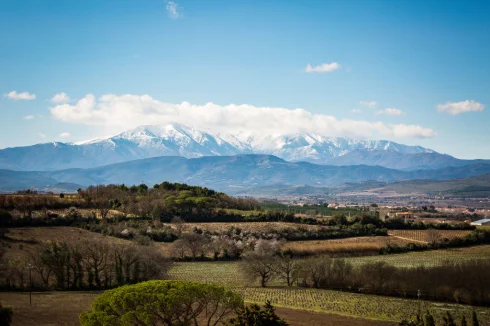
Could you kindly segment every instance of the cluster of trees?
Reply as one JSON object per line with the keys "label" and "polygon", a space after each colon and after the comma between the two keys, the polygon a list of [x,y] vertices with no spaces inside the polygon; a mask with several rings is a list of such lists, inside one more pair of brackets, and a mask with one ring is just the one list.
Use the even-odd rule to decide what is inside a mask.
{"label": "cluster of trees", "polygon": [[29,252],[28,259],[16,263],[12,266],[3,266],[1,273],[2,287],[6,289],[24,289],[32,287],[39,289],[57,289],[62,290],[111,288],[117,286],[165,277],[171,262],[157,249],[152,247],[138,246],[134,244],[124,244],[110,245],[97,240],[92,240],[74,244],[52,242],[41,246],[34,251]]}
{"label": "cluster of trees", "polygon": [[239,294],[219,286],[178,281],[150,281],[106,291],[93,302],[91,310],[80,315],[80,321],[82,326],[108,325],[112,326],[125,325],[213,325],[246,326],[250,325],[259,326],[287,326],[287,324],[276,315],[273,307],[268,302],[263,310],[255,305],[248,307],[244,306],[243,300]]}
{"label": "cluster of trees", "polygon": [[26,192],[22,194],[10,195],[0,195],[0,208],[9,211],[15,210],[23,217],[31,217],[34,211],[65,209],[72,207],[84,208],[97,210],[98,214],[103,218],[107,216],[109,210],[116,209],[127,215],[141,217],[166,218],[176,216],[187,217],[204,216],[218,208],[223,208],[243,210],[252,210],[261,209],[255,199],[234,198],[204,187],[190,186],[185,184],[164,182],[151,188],[144,184],[128,187],[124,185],[103,185],[91,186],[84,190],[78,189],[78,195],[70,196],[60,196],[40,194],[33,192]]}

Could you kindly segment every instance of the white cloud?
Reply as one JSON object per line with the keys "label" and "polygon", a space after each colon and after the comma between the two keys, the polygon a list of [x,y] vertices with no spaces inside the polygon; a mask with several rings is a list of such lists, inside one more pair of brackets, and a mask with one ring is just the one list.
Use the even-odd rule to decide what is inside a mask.
{"label": "white cloud", "polygon": [[396,116],[400,116],[404,114],[401,110],[393,108],[387,108],[385,109],[376,111],[375,115],[385,115]]}
{"label": "white cloud", "polygon": [[422,127],[417,125],[412,125],[399,124],[395,125],[390,125],[393,137],[408,138],[430,138],[436,136],[437,132],[431,129]]}
{"label": "white cloud", "polygon": [[456,115],[467,112],[479,112],[484,110],[484,105],[480,103],[473,100],[465,100],[467,101],[457,102],[448,102],[445,104],[439,104],[436,109],[440,112],[445,112],[452,115]]}
{"label": "white cloud", "polygon": [[69,132],[63,132],[58,136],[64,138],[69,137],[71,136]]}
{"label": "white cloud", "polygon": [[45,137],[47,136],[43,133],[38,133],[38,136],[43,139],[47,138]]}
{"label": "white cloud", "polygon": [[370,108],[375,108],[377,106],[377,102],[375,101],[360,101],[360,104],[363,106]]}
{"label": "white cloud", "polygon": [[181,17],[181,13],[179,11],[179,6],[176,2],[170,1],[166,1],[166,9],[169,16],[170,17],[174,19]]}
{"label": "white cloud", "polygon": [[56,94],[51,98],[50,102],[57,104],[66,103],[70,101],[70,97],[65,93],[64,92]]}
{"label": "white cloud", "polygon": [[16,91],[12,91],[4,95],[6,97],[12,100],[32,100],[36,99],[36,95],[35,94],[31,94],[27,92],[25,92],[17,93]]}
{"label": "white cloud", "polygon": [[23,118],[26,120],[31,120],[35,118],[35,116],[33,115],[28,115]]}
{"label": "white cloud", "polygon": [[362,110],[358,109],[351,109],[351,111],[350,112],[354,114],[358,114],[362,113]]}
{"label": "white cloud", "polygon": [[157,101],[148,95],[118,95],[108,94],[102,96],[97,100],[93,94],[88,94],[73,105],[63,104],[50,108],[50,112],[55,119],[72,123],[97,126],[101,127],[101,133],[112,133],[121,131],[141,125],[162,125],[171,122],[175,122],[201,129],[222,132],[277,135],[282,134],[291,134],[301,132],[312,132],[327,136],[345,136],[355,138],[393,137],[431,137],[436,134],[434,130],[414,125],[387,125],[381,122],[372,122],[349,119],[338,119],[334,116],[322,114],[315,114],[302,109],[296,109],[261,107],[246,104],[240,105],[231,104],[225,106],[209,103],[202,105],[193,105],[187,102],[176,104]]}
{"label": "white cloud", "polygon": [[334,71],[339,69],[342,67],[339,63],[335,62],[331,62],[333,63],[327,63],[316,66],[313,67],[312,65],[308,64],[307,65],[305,69],[305,72],[310,73],[315,72],[322,73],[326,73]]}

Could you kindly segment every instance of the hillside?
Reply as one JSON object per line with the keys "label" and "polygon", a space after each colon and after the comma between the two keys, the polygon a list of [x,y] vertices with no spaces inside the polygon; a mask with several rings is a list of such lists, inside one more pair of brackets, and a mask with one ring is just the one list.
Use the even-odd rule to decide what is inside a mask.
{"label": "hillside", "polygon": [[331,158],[324,161],[324,164],[343,166],[342,165],[362,164],[375,166],[376,165],[395,169],[404,170],[437,169],[451,166],[454,167],[478,164],[489,164],[490,160],[466,160],[458,159],[446,154],[434,153],[405,153],[389,150],[355,150],[344,155]]}
{"label": "hillside", "polygon": [[418,180],[399,182],[387,185],[378,189],[382,191],[394,191],[398,193],[421,193],[445,195],[485,197],[490,196],[490,174],[467,178],[462,178],[447,180]]}

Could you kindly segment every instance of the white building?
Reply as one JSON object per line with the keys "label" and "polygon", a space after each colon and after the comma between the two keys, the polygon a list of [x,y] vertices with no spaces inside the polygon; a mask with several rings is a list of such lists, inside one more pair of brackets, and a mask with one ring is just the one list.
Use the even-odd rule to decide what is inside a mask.
{"label": "white building", "polygon": [[490,220],[489,218],[485,218],[487,219],[484,219],[472,222],[469,224],[476,226],[488,225],[490,224]]}

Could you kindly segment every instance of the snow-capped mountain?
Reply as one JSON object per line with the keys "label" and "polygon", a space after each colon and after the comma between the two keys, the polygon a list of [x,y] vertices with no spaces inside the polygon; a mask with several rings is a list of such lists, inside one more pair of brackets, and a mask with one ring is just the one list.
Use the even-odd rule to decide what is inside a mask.
{"label": "snow-capped mountain", "polygon": [[[437,167],[425,162],[430,169],[450,165],[461,165],[457,159],[419,146],[408,146],[385,140],[356,140],[345,138],[324,137],[313,133],[286,135],[253,135],[240,133],[232,134],[215,133],[211,131],[204,131],[178,124],[169,124],[162,126],[141,126],[111,137],[75,143],[49,143],[25,147],[9,148],[0,150],[0,168],[15,170],[55,170],[71,168],[87,168],[139,159],[163,156],[180,156],[188,158],[195,158],[205,156],[226,156],[242,154],[261,154],[274,155],[288,161],[307,161],[321,164],[350,165],[360,164],[373,165],[370,161],[379,162],[386,167],[397,168],[401,157],[430,154],[439,158]],[[419,168],[405,165],[403,169]],[[419,159],[413,159],[415,166]],[[383,159],[379,159],[381,152]],[[339,159],[352,157],[352,159]]]}
{"label": "snow-capped mountain", "polygon": [[[113,145],[114,149],[125,144],[135,145],[142,150],[147,150],[150,156],[175,155],[183,156],[187,158],[216,155],[221,156],[226,155],[249,154],[271,154],[287,160],[324,160],[343,155],[356,150],[365,150],[372,151],[376,150],[391,151],[405,154],[426,153],[433,153],[435,151],[418,146],[408,146],[388,141],[355,140],[346,138],[325,137],[313,134],[304,134],[269,136],[234,134],[222,134],[202,131],[178,124],[170,124],[163,126],[142,126],[122,133],[110,138],[78,143],[74,145],[101,144],[108,143]],[[155,151],[155,155],[150,154]]]}

